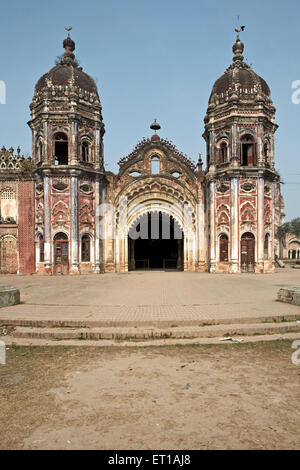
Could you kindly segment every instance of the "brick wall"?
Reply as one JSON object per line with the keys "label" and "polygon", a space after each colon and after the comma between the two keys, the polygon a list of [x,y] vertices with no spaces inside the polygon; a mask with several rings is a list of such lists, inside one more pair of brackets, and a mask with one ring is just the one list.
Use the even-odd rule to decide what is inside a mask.
{"label": "brick wall", "polygon": [[18,210],[19,216],[18,231],[19,235],[18,239],[19,245],[19,274],[29,274],[35,272],[35,242],[34,235],[35,231],[34,214],[34,181],[19,181],[18,186]]}

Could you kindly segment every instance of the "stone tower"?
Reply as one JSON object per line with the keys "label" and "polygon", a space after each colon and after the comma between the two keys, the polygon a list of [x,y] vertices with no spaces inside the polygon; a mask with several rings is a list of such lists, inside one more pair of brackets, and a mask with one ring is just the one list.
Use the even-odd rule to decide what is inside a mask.
{"label": "stone tower", "polygon": [[97,220],[100,202],[101,186],[103,179],[103,143],[104,127],[101,110],[101,105],[95,81],[81,69],[74,55],[75,44],[69,35],[62,43],[65,51],[51,70],[40,78],[35,87],[34,97],[30,106],[31,119],[28,123],[32,131],[32,157],[36,167],[35,202],[36,267],[38,272],[51,274],[60,273],[100,272],[100,243],[99,224]]}
{"label": "stone tower", "polygon": [[210,272],[226,271],[233,272],[249,271],[262,272],[271,272],[274,268],[274,222],[275,192],[279,185],[279,176],[274,167],[274,136],[277,126],[274,121],[275,111],[270,95],[270,89],[266,82],[243,61],[244,44],[240,41],[239,32],[233,47],[233,62],[221,77],[217,79],[213,87],[204,121],[205,129],[203,136],[207,144],[207,185],[209,206],[208,223],[209,238],[208,242]]}

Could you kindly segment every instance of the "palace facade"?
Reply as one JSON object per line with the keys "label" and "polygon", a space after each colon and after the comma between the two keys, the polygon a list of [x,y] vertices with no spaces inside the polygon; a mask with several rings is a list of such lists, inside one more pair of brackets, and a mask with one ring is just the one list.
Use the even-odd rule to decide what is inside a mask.
{"label": "palace facade", "polygon": [[238,34],[233,47],[233,61],[221,77],[216,80],[209,98],[203,133],[207,148],[205,170],[201,157],[196,164],[181,152],[169,141],[158,136],[159,125],[155,120],[150,127],[154,132],[151,138],[141,140],[128,156],[119,160],[119,174],[105,171],[103,144],[105,130],[97,87],[93,79],[80,68],[74,55],[75,43],[69,36],[63,42],[64,54],[55,66],[37,81],[31,106],[31,118],[28,124],[32,132],[32,158],[26,159],[12,149],[0,151],[0,194],[1,212],[0,235],[0,269],[2,273],[77,274],[115,272],[124,272],[134,269],[169,269],[233,273],[246,272],[266,273],[274,271],[274,255],[278,247],[275,228],[282,223],[284,206],[280,190],[280,178],[275,168],[274,135],[276,131],[275,112],[268,84],[243,61],[244,46]]}

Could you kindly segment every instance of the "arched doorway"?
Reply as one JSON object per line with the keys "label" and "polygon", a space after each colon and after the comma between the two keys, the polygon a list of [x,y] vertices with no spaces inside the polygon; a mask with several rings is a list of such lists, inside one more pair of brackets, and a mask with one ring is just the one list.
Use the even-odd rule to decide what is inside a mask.
{"label": "arched doorway", "polygon": [[249,232],[247,232],[242,235],[241,240],[241,260],[242,270],[250,271],[254,270],[255,260],[255,238],[253,234]]}
{"label": "arched doorway", "polygon": [[182,230],[177,222],[173,217],[161,212],[154,212],[141,215],[130,228],[128,235],[128,263],[129,269],[168,269],[183,270],[184,251],[183,244],[183,234]]}
{"label": "arched doorway", "polygon": [[62,233],[57,233],[54,238],[54,274],[68,274],[69,270],[69,266],[68,245],[68,238],[66,234]]}

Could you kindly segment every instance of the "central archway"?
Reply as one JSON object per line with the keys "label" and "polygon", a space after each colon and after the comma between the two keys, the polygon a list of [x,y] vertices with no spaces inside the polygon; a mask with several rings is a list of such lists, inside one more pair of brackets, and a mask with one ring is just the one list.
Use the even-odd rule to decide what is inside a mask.
{"label": "central archway", "polygon": [[173,217],[160,211],[158,212],[150,212],[140,215],[131,226],[128,233],[128,266],[130,270],[139,269],[168,269],[183,270],[184,250],[184,237],[182,229]]}

